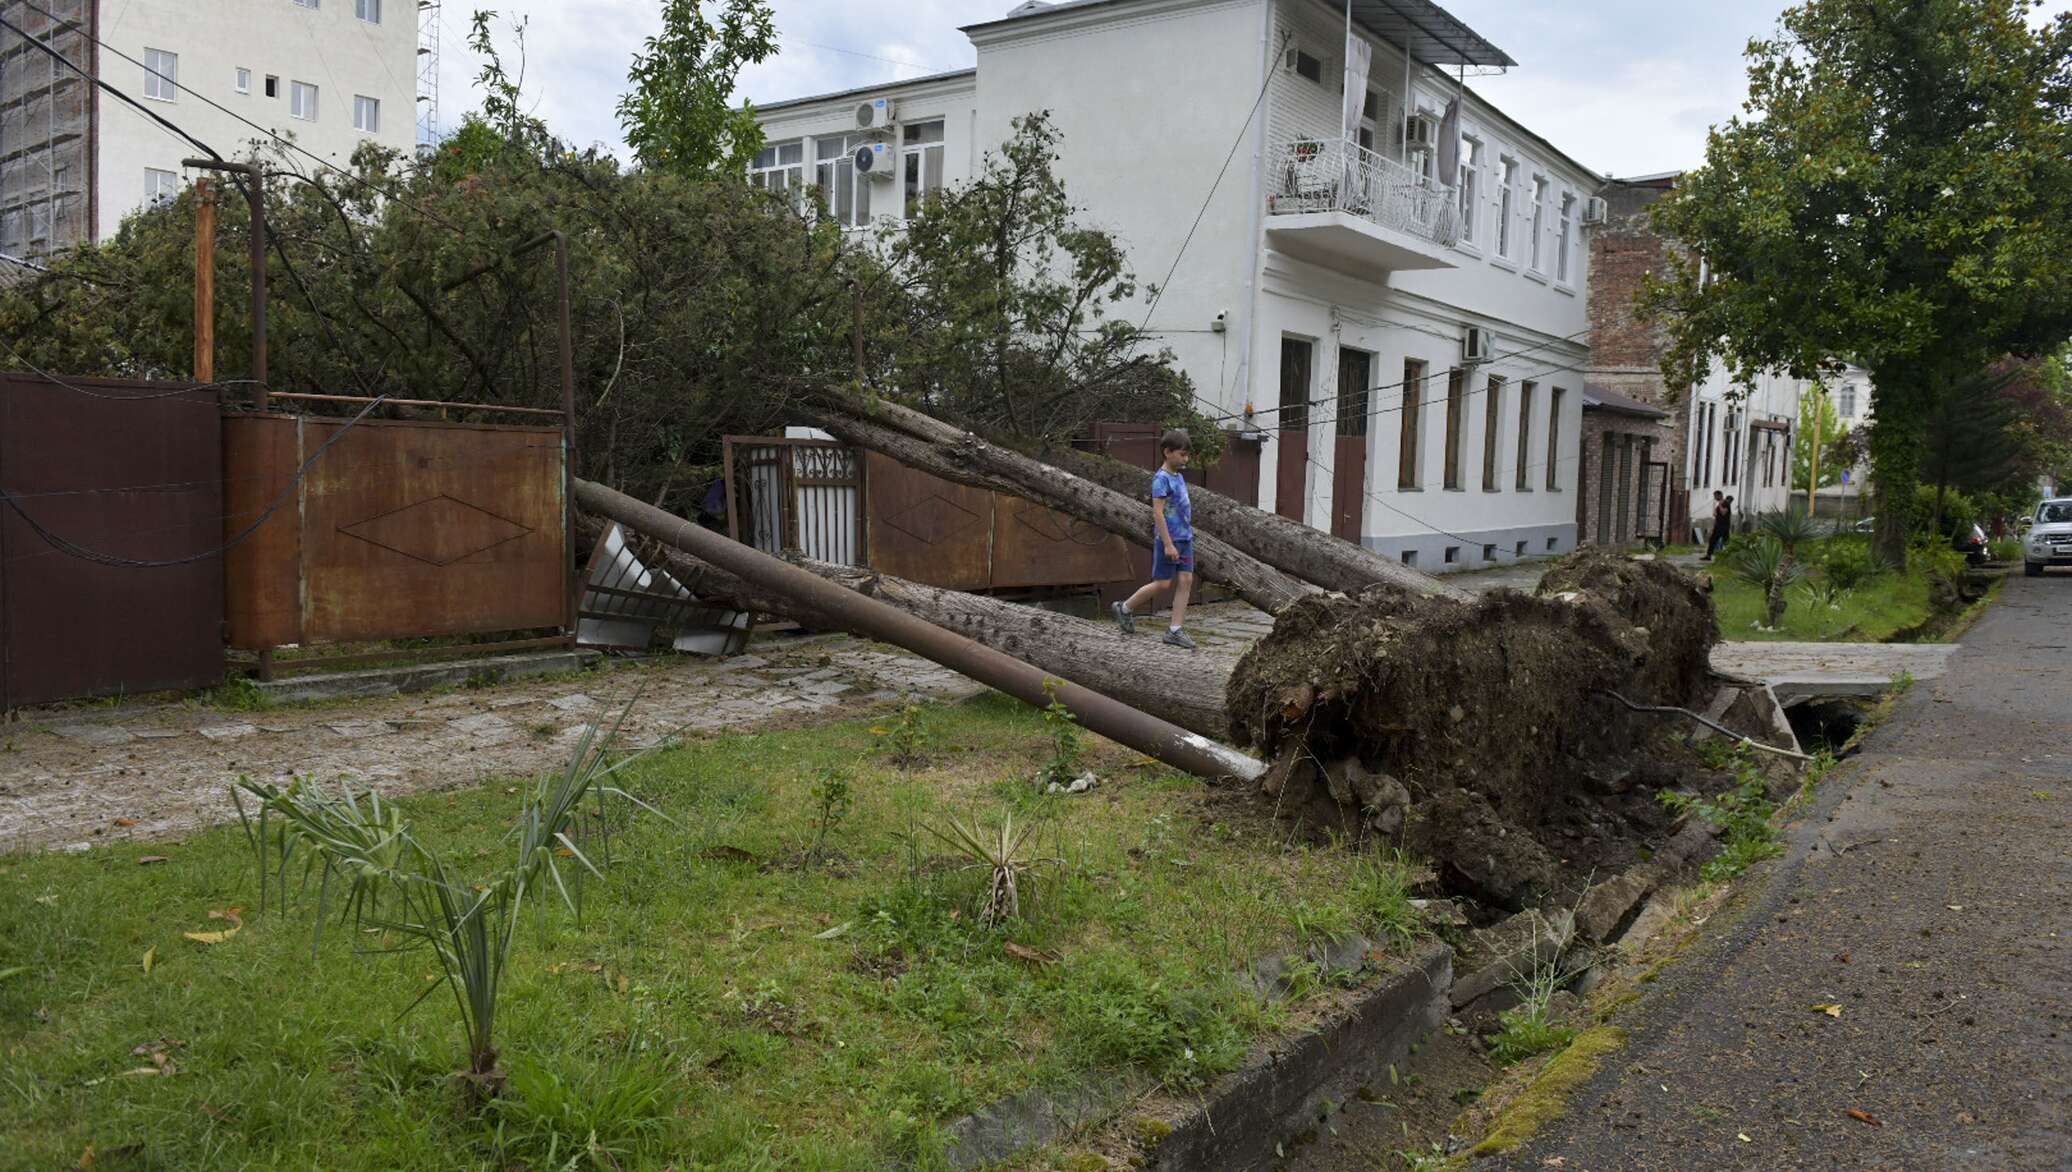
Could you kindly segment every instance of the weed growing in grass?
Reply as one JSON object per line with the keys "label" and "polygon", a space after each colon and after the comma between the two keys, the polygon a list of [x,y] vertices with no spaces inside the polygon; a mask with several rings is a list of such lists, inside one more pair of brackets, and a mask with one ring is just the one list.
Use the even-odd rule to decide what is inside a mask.
{"label": "weed growing in grass", "polygon": [[1105,955],[1069,973],[1056,989],[1058,1034],[1078,1050],[1089,1065],[1099,1067],[1141,1066],[1170,1088],[1193,1089],[1237,1065],[1244,1053],[1244,1035],[1238,1023],[1238,1006],[1249,996],[1228,980],[1206,979],[1179,987],[1125,956]]}
{"label": "weed growing in grass", "polygon": [[[1498,1031],[1489,1038],[1489,1055],[1499,1063],[1508,1064],[1565,1047],[1574,1036],[1574,1030],[1554,1024],[1550,1019],[1552,996],[1581,971],[1564,964],[1560,954],[1560,939],[1552,925],[1533,913],[1534,946],[1530,967],[1513,971],[1512,987],[1520,996],[1520,1004],[1500,1015]],[[1544,929],[1555,944],[1550,957],[1539,945],[1539,934]]]}
{"label": "weed growing in grass", "polygon": [[807,854],[807,864],[812,865],[826,860],[825,846],[828,835],[850,814],[854,804],[852,791],[846,773],[832,766],[821,768],[817,780],[809,792],[815,805],[814,840]]}
{"label": "weed growing in grass", "polygon": [[1770,819],[1777,807],[1769,800],[1765,778],[1752,750],[1737,743],[1726,758],[1736,777],[1735,785],[1712,798],[1702,798],[1666,789],[1657,796],[1666,806],[1679,813],[1689,813],[1725,831],[1725,843],[1720,855],[1703,867],[1700,876],[1710,883],[1737,877],[1755,862],[1783,853]]}
{"label": "weed growing in grass", "polygon": [[1036,779],[1039,785],[1068,784],[1078,776],[1080,761],[1084,751],[1084,739],[1076,718],[1056,696],[1061,681],[1047,678],[1044,682],[1045,695],[1049,702],[1042,712],[1045,729],[1052,743],[1052,755],[1038,771]]}
{"label": "weed growing in grass", "polygon": [[932,737],[923,719],[924,709],[918,705],[910,704],[903,707],[898,717],[889,723],[871,727],[871,734],[879,738],[887,757],[900,769],[909,769],[919,764]]}
{"label": "weed growing in grass", "polygon": [[268,698],[255,680],[245,676],[233,676],[209,693],[208,700],[215,707],[236,711],[258,711],[268,707]]}
{"label": "weed growing in grass", "polygon": [[1352,910],[1348,905],[1333,902],[1315,903],[1303,900],[1295,903],[1288,911],[1289,919],[1299,941],[1310,946],[1327,946],[1336,944],[1355,934],[1356,927]]}
{"label": "weed growing in grass", "polygon": [[1410,902],[1411,868],[1399,852],[1372,852],[1361,858],[1346,890],[1347,901],[1353,915],[1381,942],[1406,943],[1416,935],[1421,923],[1419,915]]}
{"label": "weed growing in grass", "polygon": [[546,1168],[588,1166],[613,1169],[636,1152],[640,1142],[661,1129],[670,1099],[679,1093],[668,1070],[649,1064],[627,1060],[582,1070],[568,1077],[533,1061],[515,1061],[502,1096],[493,1104],[491,1141],[500,1165]]}

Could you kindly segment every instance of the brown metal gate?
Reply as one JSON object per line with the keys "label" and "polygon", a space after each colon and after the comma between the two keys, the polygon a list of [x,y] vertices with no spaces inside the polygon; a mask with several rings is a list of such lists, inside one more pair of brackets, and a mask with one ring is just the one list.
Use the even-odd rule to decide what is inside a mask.
{"label": "brown metal gate", "polygon": [[[230,645],[247,649],[573,627],[573,607],[564,485],[564,437],[561,427],[364,419],[348,428],[345,419],[235,413],[222,418],[230,514],[248,518],[266,501],[289,491],[291,502],[230,554],[226,564]],[[337,439],[298,481],[295,473],[335,434]]]}
{"label": "brown metal gate", "polygon": [[223,565],[215,551],[225,537],[218,409],[213,392],[183,391],[175,384],[84,378],[58,383],[25,374],[0,373],[0,488],[9,498],[0,507],[0,710],[61,699],[209,685],[222,678]]}
{"label": "brown metal gate", "polygon": [[1668,531],[1670,483],[1668,463],[1659,461],[1647,461],[1642,464],[1641,484],[1634,536],[1638,539],[1664,542]]}

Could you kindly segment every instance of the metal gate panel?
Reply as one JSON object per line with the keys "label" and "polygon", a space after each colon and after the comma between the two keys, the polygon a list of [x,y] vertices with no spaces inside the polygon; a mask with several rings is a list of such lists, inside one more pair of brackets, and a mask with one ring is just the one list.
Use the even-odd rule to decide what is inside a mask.
{"label": "metal gate panel", "polygon": [[109,565],[63,552],[38,532],[128,562],[184,559],[214,550],[223,540],[224,514],[217,406],[213,392],[182,392],[173,384],[74,377],[64,387],[34,376],[0,373],[0,483],[22,511],[0,504],[0,709],[84,696],[123,694],[210,685],[222,678],[222,559],[214,555],[172,566]]}
{"label": "metal gate panel", "polygon": [[276,493],[322,448],[294,492],[294,508],[271,516],[250,546],[233,552],[228,569],[232,644],[247,648],[467,634],[569,626],[572,606],[564,490],[563,437],[560,428],[369,419],[345,430],[345,419],[246,414],[225,419],[228,464],[234,484],[268,486]]}
{"label": "metal gate panel", "polygon": [[986,490],[955,484],[909,468],[874,452],[865,454],[869,488],[867,510],[872,536],[869,565],[885,573],[950,589],[981,590],[991,585],[995,494]]}

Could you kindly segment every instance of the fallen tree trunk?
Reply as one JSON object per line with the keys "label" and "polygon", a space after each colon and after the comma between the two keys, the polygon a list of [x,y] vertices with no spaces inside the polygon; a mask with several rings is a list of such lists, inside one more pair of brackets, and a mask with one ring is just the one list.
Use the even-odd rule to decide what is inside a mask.
{"label": "fallen tree trunk", "polygon": [[806,612],[822,616],[829,626],[901,646],[1038,708],[1059,701],[1088,729],[1177,768],[1205,778],[1257,779],[1263,772],[1262,763],[1175,724],[1150,716],[1104,695],[938,627],[883,602],[868,598],[594,482],[578,478],[573,481],[575,504],[689,554],[759,590],[796,601]]}
{"label": "fallen tree trunk", "polygon": [[[788,555],[786,560],[815,575],[1034,665],[1054,676],[1089,687],[1141,711],[1218,741],[1229,737],[1225,687],[1237,661],[1210,652],[1181,650],[1149,637],[1126,640],[1112,623],[1094,622],[984,596],[938,588],[856,567],[837,565]],[[840,628],[837,619],[790,596],[760,589],[681,550],[663,544],[654,554],[667,571],[701,599],[738,609],[785,618],[814,628]],[[594,543],[599,521],[583,527]]]}
{"label": "fallen tree trunk", "polygon": [[[1140,499],[1091,482],[916,411],[890,403],[863,404],[825,399],[805,411],[810,421],[847,443],[873,451],[949,481],[1015,495],[1092,523],[1137,544],[1146,544],[1152,532],[1148,493]],[[1197,571],[1202,577],[1228,586],[1255,606],[1274,614],[1296,600],[1321,593],[1320,588],[1236,549],[1212,533],[1198,528],[1193,542]]]}
{"label": "fallen tree trunk", "polygon": [[[1189,488],[1196,524],[1245,553],[1284,572],[1325,589],[1353,594],[1377,583],[1387,583],[1420,595],[1468,598],[1468,592],[1362,546],[1270,512],[1247,505],[1215,491],[1190,483]],[[1148,472],[1108,457],[1058,445],[1045,448],[1039,454],[1042,459],[1087,480],[1128,495],[1148,496]]]}

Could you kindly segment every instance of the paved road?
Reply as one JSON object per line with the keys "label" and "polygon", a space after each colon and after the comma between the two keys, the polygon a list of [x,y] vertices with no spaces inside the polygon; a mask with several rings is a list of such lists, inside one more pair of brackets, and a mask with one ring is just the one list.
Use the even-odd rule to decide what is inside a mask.
{"label": "paved road", "polygon": [[[1746,912],[1707,948],[1671,966],[1633,1015],[1629,1044],[1574,1101],[1569,1117],[1508,1158],[1477,1166],[1511,1169],[2072,1169],[2072,577],[2010,578],[2001,600],[1970,633],[1942,679],[1913,688],[1860,754],[1827,780],[1811,812],[1790,833],[1788,855],[1757,874]],[[1839,1018],[1812,1009],[1839,1004]]]}

